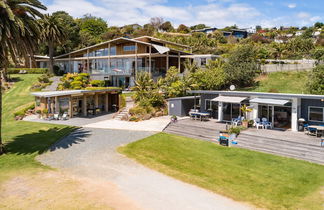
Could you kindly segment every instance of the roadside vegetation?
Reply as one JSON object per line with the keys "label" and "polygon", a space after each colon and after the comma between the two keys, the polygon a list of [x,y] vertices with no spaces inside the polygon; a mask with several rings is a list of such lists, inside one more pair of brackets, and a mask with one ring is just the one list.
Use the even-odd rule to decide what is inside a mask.
{"label": "roadside vegetation", "polygon": [[131,143],[118,149],[122,153],[151,168],[180,180],[190,183],[234,199],[238,201],[248,202],[258,207],[270,209],[317,209],[319,210],[323,208],[324,198],[323,194],[324,190],[324,166],[302,161],[243,149],[223,147],[212,143],[164,133],[160,133],[136,142]]}
{"label": "roadside vegetation", "polygon": [[44,152],[55,142],[64,136],[69,134],[74,128],[69,126],[40,123],[35,123],[23,121],[16,121],[14,117],[14,113],[23,107],[33,102],[35,98],[30,93],[30,89],[33,84],[37,82],[39,75],[29,74],[23,75],[13,75],[11,76],[16,82],[14,86],[3,95],[3,113],[2,118],[3,120],[2,135],[6,153],[0,157],[0,184],[2,183],[11,177],[26,172],[36,172],[42,169],[46,168],[37,161],[35,159],[36,156]]}

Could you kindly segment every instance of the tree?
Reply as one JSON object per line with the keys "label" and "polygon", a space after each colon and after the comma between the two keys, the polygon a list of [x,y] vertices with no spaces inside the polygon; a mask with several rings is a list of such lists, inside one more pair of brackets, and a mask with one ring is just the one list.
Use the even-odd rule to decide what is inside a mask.
{"label": "tree", "polygon": [[165,22],[160,26],[161,30],[168,32],[170,32],[174,30],[174,29],[170,21],[167,21]]}
{"label": "tree", "polygon": [[308,86],[307,84],[308,89],[311,94],[315,94],[324,95],[324,65],[319,65],[315,67],[309,75]]}
{"label": "tree", "polygon": [[62,43],[65,39],[65,35],[64,28],[62,24],[60,19],[55,16],[47,14],[41,19],[39,21],[41,28],[41,39],[46,43],[47,43],[49,54],[49,71],[50,73],[54,73],[53,67],[54,65],[54,51],[56,44],[58,44]]}
{"label": "tree", "polygon": [[207,28],[209,27],[204,24],[196,24],[198,25],[191,26],[190,29],[193,30],[198,30],[206,28]]}
{"label": "tree", "polygon": [[182,33],[189,33],[190,30],[189,29],[186,25],[182,24],[180,24],[177,29],[177,32]]}
{"label": "tree", "polygon": [[54,54],[57,55],[61,55],[72,51],[78,48],[80,41],[80,36],[79,31],[80,33],[80,28],[79,26],[72,16],[70,16],[67,12],[61,11],[57,11],[59,12],[55,12],[51,15],[53,16],[60,20],[61,25],[64,29],[64,32],[66,36],[66,38],[63,44],[64,45],[57,45]]}
{"label": "tree", "polygon": [[164,19],[161,17],[152,17],[150,20],[150,24],[156,29],[154,30],[159,30],[161,26],[164,22]]}
{"label": "tree", "polygon": [[96,17],[89,15],[85,15],[84,17],[76,20],[80,28],[80,35],[82,44],[80,44],[80,47],[83,47],[88,46],[102,42],[102,35],[108,31],[108,27],[106,22],[101,18]]}
{"label": "tree", "polygon": [[224,70],[227,76],[227,81],[231,84],[238,85],[236,86],[242,87],[249,86],[254,84],[254,80],[257,74],[260,70],[256,59],[256,50],[253,45],[244,45],[239,47],[228,57],[228,61],[224,66]]}
{"label": "tree", "polygon": [[324,23],[320,22],[316,22],[314,25],[315,28],[322,28],[324,25]]}
{"label": "tree", "polygon": [[[36,19],[42,17],[40,10],[44,10],[47,8],[37,0],[29,1],[28,2],[21,0],[2,0],[0,4],[0,69],[2,78],[6,77],[5,75],[6,69],[10,59],[16,61],[19,56],[22,57],[32,56],[38,41],[40,31],[37,23]],[[4,150],[2,142],[2,88],[1,87],[0,95],[0,154],[3,154]],[[0,88],[2,85],[2,79],[0,79]]]}

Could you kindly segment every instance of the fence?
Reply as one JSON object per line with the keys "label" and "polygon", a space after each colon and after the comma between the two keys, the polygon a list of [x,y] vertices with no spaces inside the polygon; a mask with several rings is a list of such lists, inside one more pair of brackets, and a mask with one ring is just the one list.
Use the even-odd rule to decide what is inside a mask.
{"label": "fence", "polygon": [[303,63],[299,64],[269,64],[261,65],[261,68],[262,72],[267,73],[275,72],[286,71],[302,71],[309,70],[315,67],[315,63]]}

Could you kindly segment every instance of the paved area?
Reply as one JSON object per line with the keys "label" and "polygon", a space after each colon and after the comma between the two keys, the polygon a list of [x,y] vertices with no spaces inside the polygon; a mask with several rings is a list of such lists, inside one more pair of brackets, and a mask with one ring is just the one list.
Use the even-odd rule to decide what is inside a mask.
{"label": "paved area", "polygon": [[59,124],[65,125],[76,126],[80,127],[90,124],[102,121],[111,120],[112,120],[115,113],[110,113],[106,114],[94,116],[82,117],[77,117],[66,120],[49,120],[51,121],[40,119],[35,115],[26,116],[23,120],[25,121],[38,122],[42,123]]}
{"label": "paved area", "polygon": [[61,80],[62,76],[53,76],[55,77],[51,77],[50,80],[53,81],[51,85],[50,85],[43,89],[45,90],[42,91],[56,91],[59,83],[61,83],[60,78]]}
{"label": "paved area", "polygon": [[[324,147],[321,147],[320,138],[306,135],[302,132],[285,131],[257,129],[251,128],[241,132],[237,139],[238,144],[234,146],[257,151],[288,157],[299,159],[321,164],[324,164]],[[214,141],[218,138],[220,130],[226,130],[226,124],[215,122],[217,121],[212,120],[204,122],[191,120],[192,119],[183,119],[174,124],[170,124],[164,131],[169,133],[210,141]]]}
{"label": "paved area", "polygon": [[115,129],[129,130],[138,131],[154,131],[158,132],[163,131],[164,128],[169,124],[170,120],[170,116],[164,116],[162,117],[152,118],[149,120],[142,121],[136,122],[125,121],[117,120],[108,120],[100,121],[90,124],[85,125],[84,127],[91,128]]}
{"label": "paved area", "polygon": [[104,183],[112,183],[126,196],[134,201],[143,209],[170,210],[205,209],[249,209],[249,207],[240,203],[189,184],[184,183],[147,168],[131,160],[116,152],[116,147],[147,137],[156,132],[140,131],[116,130],[92,128],[83,128],[78,130],[51,147],[50,151],[38,157],[38,160],[47,165],[81,176],[93,179],[100,180]]}

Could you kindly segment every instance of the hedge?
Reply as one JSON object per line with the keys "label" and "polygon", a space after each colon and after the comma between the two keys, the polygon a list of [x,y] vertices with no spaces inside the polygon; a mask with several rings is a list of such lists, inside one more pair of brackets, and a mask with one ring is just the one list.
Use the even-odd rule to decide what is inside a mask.
{"label": "hedge", "polygon": [[47,68],[8,68],[7,72],[9,73],[7,74],[18,74],[22,71],[25,71],[25,74],[45,74],[49,71],[48,70]]}

